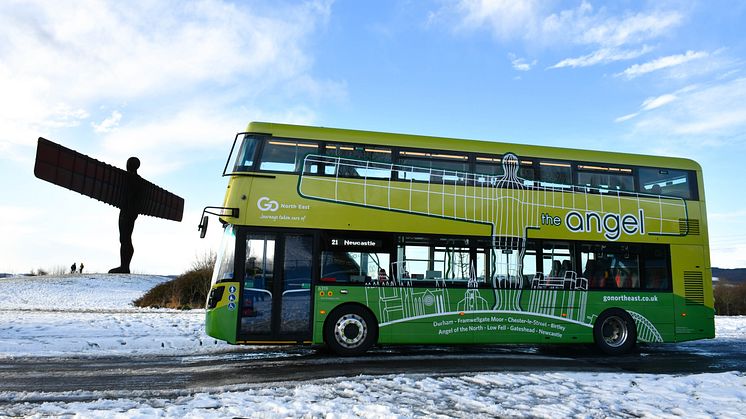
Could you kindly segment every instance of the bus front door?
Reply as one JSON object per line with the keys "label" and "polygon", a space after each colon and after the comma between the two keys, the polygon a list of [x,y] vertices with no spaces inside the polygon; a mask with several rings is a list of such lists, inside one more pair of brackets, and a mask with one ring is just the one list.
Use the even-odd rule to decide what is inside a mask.
{"label": "bus front door", "polygon": [[241,339],[249,341],[306,341],[311,339],[311,281],[313,269],[313,235],[272,235],[248,234],[246,241],[246,250],[245,271],[239,332]]}

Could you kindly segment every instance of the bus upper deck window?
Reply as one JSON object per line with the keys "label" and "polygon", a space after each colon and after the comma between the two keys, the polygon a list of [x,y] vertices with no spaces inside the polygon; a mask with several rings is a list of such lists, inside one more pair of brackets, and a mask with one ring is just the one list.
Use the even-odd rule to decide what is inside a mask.
{"label": "bus upper deck window", "polygon": [[641,167],[638,171],[639,177],[639,192],[654,195],[672,196],[687,199],[696,199],[694,184],[690,179],[690,172],[685,170],[650,168]]}
{"label": "bus upper deck window", "polygon": [[572,184],[572,171],[570,163],[558,162],[543,161],[539,163],[539,183],[541,187],[556,188],[570,188]]}
{"label": "bus upper deck window", "polygon": [[603,165],[589,164],[579,164],[577,168],[577,185],[587,187],[594,191],[623,191],[630,192],[634,191],[634,179],[632,169],[627,167],[615,167]]}
{"label": "bus upper deck window", "polygon": [[260,170],[284,172],[299,172],[307,154],[318,154],[318,144],[305,141],[299,141],[277,138],[272,138],[265,142],[262,153],[260,166]]}

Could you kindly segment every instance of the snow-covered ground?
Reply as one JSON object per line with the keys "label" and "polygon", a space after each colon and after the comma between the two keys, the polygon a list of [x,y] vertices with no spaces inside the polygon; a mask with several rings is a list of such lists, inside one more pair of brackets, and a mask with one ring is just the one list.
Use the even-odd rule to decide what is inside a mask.
{"label": "snow-covered ground", "polygon": [[230,345],[210,339],[204,333],[204,310],[138,309],[131,303],[154,286],[172,278],[144,275],[114,275],[86,274],[78,276],[46,277],[15,277],[0,279],[0,357],[84,355],[116,355],[133,354],[146,355],[213,352],[229,350]]}
{"label": "snow-covered ground", "polygon": [[[15,398],[15,402],[0,406],[0,417],[236,417],[486,417],[746,417],[746,375],[736,372],[710,374],[664,375],[620,373],[562,373],[485,373],[439,376],[414,375],[366,376],[221,388],[207,393],[202,392],[167,398],[147,398],[137,394],[120,394],[114,397],[102,391],[99,400],[85,402],[71,401],[82,398],[96,399],[77,392],[71,393],[68,401],[25,403],[23,399],[41,399],[38,394],[0,394],[0,399]],[[166,354],[206,354],[237,349],[205,336],[203,330],[204,311],[146,310],[134,308],[130,303],[153,286],[169,278],[138,275],[93,275],[33,278],[17,277],[0,279],[0,357],[10,360],[17,357],[149,355]],[[746,317],[717,317],[717,339],[746,341]],[[54,400],[65,400],[66,394],[56,394]]]}

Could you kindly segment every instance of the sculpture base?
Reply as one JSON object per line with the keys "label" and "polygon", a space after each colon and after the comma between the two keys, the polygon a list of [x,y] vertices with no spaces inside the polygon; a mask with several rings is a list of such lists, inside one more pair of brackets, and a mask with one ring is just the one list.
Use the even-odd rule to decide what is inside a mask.
{"label": "sculpture base", "polygon": [[115,273],[129,274],[130,272],[131,271],[127,268],[124,268],[120,266],[121,267],[117,267],[110,270],[109,271],[108,273],[112,273],[117,274]]}

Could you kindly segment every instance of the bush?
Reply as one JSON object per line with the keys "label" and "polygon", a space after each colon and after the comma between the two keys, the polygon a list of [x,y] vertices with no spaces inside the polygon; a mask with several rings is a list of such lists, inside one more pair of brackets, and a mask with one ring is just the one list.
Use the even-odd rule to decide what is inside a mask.
{"label": "bush", "polygon": [[46,268],[39,268],[36,270],[32,270],[25,276],[46,276],[50,275],[55,276],[61,276],[69,273],[69,269],[61,265],[58,265],[51,268],[52,269]]}
{"label": "bush", "polygon": [[721,315],[746,315],[746,283],[736,283],[720,282],[715,285],[713,290],[714,294],[716,314]]}
{"label": "bush", "polygon": [[158,285],[133,302],[135,306],[141,307],[185,309],[204,308],[209,291],[211,279],[216,257],[215,253],[211,252],[196,259],[189,270],[172,280]]}

